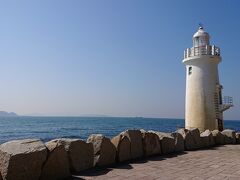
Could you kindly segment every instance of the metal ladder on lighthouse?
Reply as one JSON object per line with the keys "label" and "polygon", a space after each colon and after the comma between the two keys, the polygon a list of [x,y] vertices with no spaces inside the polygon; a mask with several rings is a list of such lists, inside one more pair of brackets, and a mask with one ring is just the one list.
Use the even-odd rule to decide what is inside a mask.
{"label": "metal ladder on lighthouse", "polygon": [[217,91],[214,95],[214,99],[215,109],[216,118],[218,125],[218,130],[221,131],[223,130],[223,121],[220,117],[220,112],[219,105],[220,107],[218,94]]}

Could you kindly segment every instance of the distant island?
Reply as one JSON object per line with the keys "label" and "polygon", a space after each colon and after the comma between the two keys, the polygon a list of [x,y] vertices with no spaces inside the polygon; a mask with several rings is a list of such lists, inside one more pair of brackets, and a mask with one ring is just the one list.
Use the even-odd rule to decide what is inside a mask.
{"label": "distant island", "polygon": [[16,113],[12,112],[0,111],[0,117],[14,117],[18,116]]}

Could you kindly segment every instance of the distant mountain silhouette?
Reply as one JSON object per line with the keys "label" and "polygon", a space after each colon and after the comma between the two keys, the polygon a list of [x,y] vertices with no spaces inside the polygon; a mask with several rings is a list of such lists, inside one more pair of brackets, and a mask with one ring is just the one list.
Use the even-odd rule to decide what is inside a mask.
{"label": "distant mountain silhouette", "polygon": [[7,117],[12,116],[10,117],[18,116],[16,113],[12,112],[0,111],[0,117]]}

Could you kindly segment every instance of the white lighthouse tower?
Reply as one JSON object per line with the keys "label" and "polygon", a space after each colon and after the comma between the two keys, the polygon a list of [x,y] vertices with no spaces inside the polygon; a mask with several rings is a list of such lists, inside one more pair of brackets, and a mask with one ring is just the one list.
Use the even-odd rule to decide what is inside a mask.
{"label": "white lighthouse tower", "polygon": [[184,51],[184,57],[183,62],[186,66],[186,93],[185,116],[185,128],[197,128],[201,131],[208,129],[212,130],[216,129],[223,130],[223,112],[232,106],[232,97],[226,97],[222,98],[222,86],[219,82],[218,69],[218,65],[221,61],[220,48],[210,44],[209,40],[210,38],[209,34],[200,26],[197,32],[193,36],[193,47],[189,48]]}

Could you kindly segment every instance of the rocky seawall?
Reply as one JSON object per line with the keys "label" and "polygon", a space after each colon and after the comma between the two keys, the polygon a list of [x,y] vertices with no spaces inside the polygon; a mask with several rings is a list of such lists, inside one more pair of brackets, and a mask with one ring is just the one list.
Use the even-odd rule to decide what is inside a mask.
{"label": "rocky seawall", "polygon": [[64,138],[52,140],[44,144],[40,139],[27,139],[10,141],[0,145],[0,180],[52,180],[65,179],[71,177],[71,174],[77,174],[83,171],[91,168],[107,166],[122,162],[155,155],[160,155],[201,149],[204,148],[209,148],[220,145],[231,144],[240,144],[240,134],[232,130],[225,130],[221,132],[217,130],[211,131],[207,130],[201,133],[198,129],[180,129],[175,132],[171,133],[158,132],[154,131],[136,130],[127,130],[110,139],[100,134],[94,134],[89,137],[86,142],[79,139],[70,139]]}

